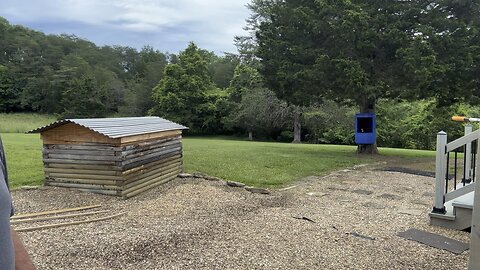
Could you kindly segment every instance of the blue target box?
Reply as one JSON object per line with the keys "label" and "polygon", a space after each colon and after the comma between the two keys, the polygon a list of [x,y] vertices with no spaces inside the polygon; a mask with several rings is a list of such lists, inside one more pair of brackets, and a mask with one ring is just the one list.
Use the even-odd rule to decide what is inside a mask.
{"label": "blue target box", "polygon": [[373,113],[359,113],[355,115],[355,143],[359,145],[375,144],[376,140],[376,115]]}

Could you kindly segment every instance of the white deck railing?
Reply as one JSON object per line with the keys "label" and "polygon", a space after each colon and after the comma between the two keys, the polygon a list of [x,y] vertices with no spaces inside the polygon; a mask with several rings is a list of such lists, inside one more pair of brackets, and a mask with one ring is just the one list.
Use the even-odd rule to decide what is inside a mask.
{"label": "white deck railing", "polygon": [[[435,213],[446,213],[445,202],[451,200],[468,193],[474,190],[474,185],[466,185],[466,180],[470,181],[474,181],[476,177],[475,172],[479,172],[478,168],[479,164],[479,160],[476,158],[473,170],[472,169],[472,142],[477,141],[477,149],[476,153],[480,153],[480,144],[478,141],[480,138],[480,129],[472,132],[472,126],[469,124],[465,126],[465,135],[462,137],[447,144],[447,134],[442,131],[437,134],[436,159],[436,168],[435,172],[436,182],[436,187],[433,211]],[[463,187],[457,189],[456,182],[452,191],[447,190],[449,168],[448,167],[448,152],[457,152],[460,147],[464,147],[463,151],[464,165]],[[457,165],[455,161],[455,170]]]}

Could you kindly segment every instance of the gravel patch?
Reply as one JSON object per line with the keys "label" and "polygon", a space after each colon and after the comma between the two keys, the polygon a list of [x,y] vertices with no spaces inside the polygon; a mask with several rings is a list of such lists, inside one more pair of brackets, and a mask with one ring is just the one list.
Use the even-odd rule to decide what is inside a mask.
{"label": "gravel patch", "polygon": [[[127,214],[111,220],[39,231],[20,233],[38,269],[127,269],[351,269],[466,269],[469,251],[457,255],[401,238],[397,233],[413,228],[433,232],[465,242],[469,242],[469,234],[428,225],[428,214],[431,209],[432,198],[421,195],[434,190],[433,178],[396,172],[372,171],[365,166],[324,177],[308,177],[300,181],[295,188],[263,194],[252,193],[244,189],[229,187],[222,181],[210,181],[196,177],[177,179],[126,201],[116,198],[50,187],[33,190],[17,190],[12,192],[17,213],[24,213],[97,204],[102,204],[101,210],[110,210],[112,214],[123,212]],[[374,192],[367,196],[356,191],[366,190]],[[39,223],[34,225],[54,223],[59,220]]]}
{"label": "gravel patch", "polygon": [[435,172],[424,171],[420,170],[416,170],[408,168],[400,167],[388,167],[381,169],[385,171],[396,172],[400,172],[404,173],[417,175],[429,177],[435,177]]}

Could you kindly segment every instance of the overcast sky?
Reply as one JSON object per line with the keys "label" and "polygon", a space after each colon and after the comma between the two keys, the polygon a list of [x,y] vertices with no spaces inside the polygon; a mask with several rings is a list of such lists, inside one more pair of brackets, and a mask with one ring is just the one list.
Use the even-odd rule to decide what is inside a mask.
{"label": "overcast sky", "polygon": [[233,42],[233,37],[244,33],[242,29],[249,14],[248,10],[245,6],[250,0],[0,0],[0,16],[4,17],[12,24],[18,24],[50,34],[59,34],[64,33],[76,35],[94,42],[98,45],[118,45],[131,46],[139,49],[145,45],[150,45],[161,51],[175,53],[185,49],[189,41],[193,41],[201,48],[213,51],[219,54],[223,52],[237,52]]}

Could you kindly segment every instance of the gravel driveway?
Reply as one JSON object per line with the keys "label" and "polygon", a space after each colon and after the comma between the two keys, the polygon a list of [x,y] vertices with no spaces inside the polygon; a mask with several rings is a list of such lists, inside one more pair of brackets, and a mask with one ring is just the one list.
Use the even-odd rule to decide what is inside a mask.
{"label": "gravel driveway", "polygon": [[[324,177],[310,177],[300,180],[293,189],[275,191],[268,195],[251,193],[241,188],[227,187],[224,182],[204,180],[196,178],[176,179],[162,186],[126,201],[116,198],[49,187],[32,190],[17,190],[12,192],[18,214],[102,203],[100,210],[111,210],[111,214],[125,212],[126,214],[111,220],[60,228],[20,233],[39,270],[46,269],[237,269],[466,269],[468,257],[468,251],[460,256],[400,238],[397,233],[412,228],[434,232],[465,242],[469,242],[469,234],[428,225],[428,215],[433,200],[434,178],[391,172],[377,171],[367,167],[355,169],[340,171]],[[27,226],[19,224],[17,228]]]}

